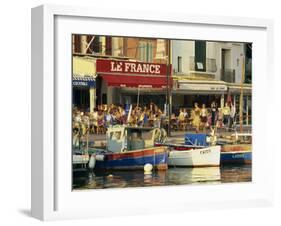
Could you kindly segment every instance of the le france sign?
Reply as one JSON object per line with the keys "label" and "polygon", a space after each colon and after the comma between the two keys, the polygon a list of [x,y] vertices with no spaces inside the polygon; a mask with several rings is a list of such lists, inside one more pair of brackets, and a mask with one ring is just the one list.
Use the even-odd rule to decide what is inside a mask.
{"label": "le france sign", "polygon": [[96,67],[97,73],[105,73],[132,74],[138,74],[160,76],[166,76],[167,71],[167,67],[166,64],[147,63],[139,62],[125,61],[113,60],[97,59],[96,63]]}

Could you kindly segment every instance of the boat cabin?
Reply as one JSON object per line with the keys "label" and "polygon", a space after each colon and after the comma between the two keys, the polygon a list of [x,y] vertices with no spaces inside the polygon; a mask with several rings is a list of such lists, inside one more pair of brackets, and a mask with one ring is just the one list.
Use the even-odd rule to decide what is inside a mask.
{"label": "boat cabin", "polygon": [[106,134],[107,142],[107,150],[115,153],[119,152],[123,152],[136,150],[154,147],[154,142],[156,133],[156,129],[155,128],[147,127],[131,127],[119,126],[121,127],[116,127],[108,128],[107,135]]}
{"label": "boat cabin", "polygon": [[231,135],[231,140],[238,144],[251,144],[252,142],[252,134],[248,133],[235,133]]}

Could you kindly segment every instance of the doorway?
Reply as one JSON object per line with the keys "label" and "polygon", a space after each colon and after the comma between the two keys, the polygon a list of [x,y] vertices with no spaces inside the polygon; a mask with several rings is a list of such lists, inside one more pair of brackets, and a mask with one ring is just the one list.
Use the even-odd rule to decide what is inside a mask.
{"label": "doorway", "polygon": [[73,105],[79,109],[83,111],[89,111],[89,110],[90,104],[89,106],[90,101],[90,97],[89,90],[88,88],[80,87],[77,87],[73,88]]}
{"label": "doorway", "polygon": [[233,70],[231,68],[231,50],[229,49],[221,49],[221,80],[227,82],[233,82],[234,77]]}
{"label": "doorway", "polygon": [[232,68],[231,67],[231,50],[229,49],[222,49],[221,52],[221,67],[223,70],[228,69]]}

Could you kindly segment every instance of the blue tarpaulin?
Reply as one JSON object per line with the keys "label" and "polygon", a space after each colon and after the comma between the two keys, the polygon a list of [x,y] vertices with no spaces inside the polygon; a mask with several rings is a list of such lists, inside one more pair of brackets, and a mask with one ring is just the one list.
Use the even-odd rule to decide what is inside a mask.
{"label": "blue tarpaulin", "polygon": [[207,135],[205,134],[194,134],[188,133],[186,134],[185,135],[185,144],[188,145],[205,146],[207,146],[207,140],[206,142]]}

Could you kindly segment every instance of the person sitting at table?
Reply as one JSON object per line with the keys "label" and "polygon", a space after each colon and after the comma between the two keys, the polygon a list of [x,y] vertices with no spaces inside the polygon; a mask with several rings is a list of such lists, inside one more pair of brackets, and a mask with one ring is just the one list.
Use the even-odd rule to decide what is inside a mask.
{"label": "person sitting at table", "polygon": [[162,112],[160,109],[161,108],[158,108],[155,104],[155,116],[154,127],[160,128],[161,124],[161,120]]}
{"label": "person sitting at table", "polygon": [[105,114],[105,127],[108,128],[111,124],[112,126],[112,116],[109,109],[108,110]]}
{"label": "person sitting at table", "polygon": [[101,133],[105,132],[104,127],[104,114],[101,108],[100,108],[98,112],[97,123],[97,134],[100,133]]}
{"label": "person sitting at table", "polygon": [[143,126],[149,126],[149,111],[145,106],[143,113]]}
{"label": "person sitting at table", "polygon": [[155,116],[151,110],[149,113],[148,120],[149,126],[153,127],[155,119]]}

